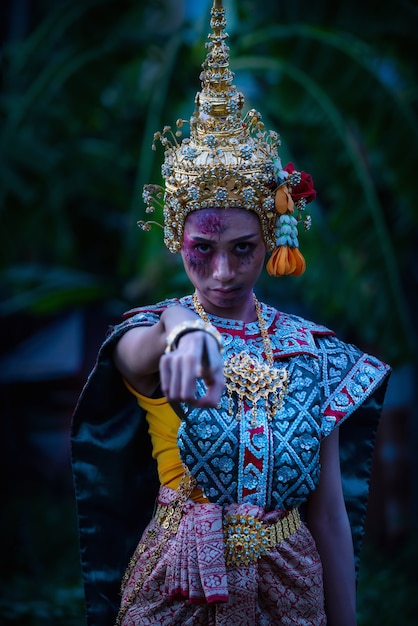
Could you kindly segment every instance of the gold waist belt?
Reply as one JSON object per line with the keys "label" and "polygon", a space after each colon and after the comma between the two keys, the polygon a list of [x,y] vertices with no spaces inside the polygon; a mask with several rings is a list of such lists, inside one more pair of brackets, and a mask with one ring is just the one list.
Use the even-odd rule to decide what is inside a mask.
{"label": "gold waist belt", "polygon": [[296,508],[290,511],[287,515],[271,525],[267,525],[254,516],[237,514],[228,514],[224,516],[223,529],[225,544],[225,564],[234,566],[247,565],[254,562],[264,553],[292,535],[301,527],[300,511]]}
{"label": "gold waist belt", "polygon": [[[246,514],[225,514],[222,523],[225,546],[225,561],[227,565],[232,566],[248,565],[254,562],[267,551],[292,535],[301,527],[300,511],[296,508],[290,511],[282,518],[272,524],[266,524],[254,516]],[[183,514],[182,509],[174,504],[166,506],[158,504],[155,516],[156,522],[166,529],[170,529],[172,535],[176,533]]]}

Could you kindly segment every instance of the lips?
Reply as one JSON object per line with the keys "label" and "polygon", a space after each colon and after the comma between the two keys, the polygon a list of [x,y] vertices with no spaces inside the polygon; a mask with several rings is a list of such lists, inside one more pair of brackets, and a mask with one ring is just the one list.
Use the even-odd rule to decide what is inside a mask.
{"label": "lips", "polygon": [[240,285],[236,283],[229,282],[227,285],[227,283],[223,283],[213,284],[212,287],[208,287],[211,291],[215,291],[223,293],[230,293],[236,291],[240,289]]}
{"label": "lips", "polygon": [[214,293],[220,296],[225,297],[226,297],[230,295],[236,294],[238,290],[238,288],[231,288],[225,289],[219,288],[215,288],[210,290]]}

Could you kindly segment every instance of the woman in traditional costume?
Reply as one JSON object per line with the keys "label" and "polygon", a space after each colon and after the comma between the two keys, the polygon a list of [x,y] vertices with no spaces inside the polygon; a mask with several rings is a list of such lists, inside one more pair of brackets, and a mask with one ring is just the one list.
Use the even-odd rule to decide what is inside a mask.
{"label": "woman in traditional costume", "polygon": [[[195,293],[129,312],[107,337],[75,411],[72,436],[73,458],[87,614],[91,626],[201,625],[232,626],[278,625],[355,626],[355,563],[363,531],[373,439],[389,372],[388,365],[339,340],[331,330],[296,316],[283,313],[257,299],[253,291],[268,252],[267,270],[272,276],[301,275],[306,265],[298,247],[297,224],[310,225],[304,208],[316,196],[311,176],[280,163],[278,134],[266,130],[255,110],[242,117],[243,97],[232,83],[222,1],[214,0],[207,56],[201,76],[202,86],[190,124],[190,138],[179,141],[183,122],[156,135],[165,148],[164,189],[147,185],[143,195],[150,213],[163,201],[165,243],[171,252],[179,252]],[[147,231],[151,222],[139,223]]]}

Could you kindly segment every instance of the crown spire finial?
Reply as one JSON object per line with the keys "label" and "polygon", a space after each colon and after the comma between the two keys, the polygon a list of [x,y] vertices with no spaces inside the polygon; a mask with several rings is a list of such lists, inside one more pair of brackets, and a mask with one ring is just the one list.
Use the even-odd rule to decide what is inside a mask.
{"label": "crown spire finial", "polygon": [[200,76],[202,86],[202,90],[197,96],[196,102],[201,114],[216,117],[225,117],[239,113],[244,103],[244,97],[233,84],[234,75],[229,66],[229,48],[226,43],[228,35],[225,31],[226,26],[225,11],[221,0],[214,0],[211,12],[211,20],[210,24],[213,32],[208,35],[208,40],[206,44],[207,52],[206,59],[202,65],[203,69]]}

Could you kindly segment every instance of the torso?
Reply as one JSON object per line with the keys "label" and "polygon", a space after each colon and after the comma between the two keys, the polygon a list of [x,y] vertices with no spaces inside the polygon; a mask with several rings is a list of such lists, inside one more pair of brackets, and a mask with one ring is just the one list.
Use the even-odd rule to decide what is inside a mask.
{"label": "torso", "polygon": [[[250,403],[245,402],[238,420],[236,409],[231,415],[228,393],[224,392],[217,408],[211,409],[195,409],[183,404],[184,415],[178,433],[177,441],[181,457],[210,501],[220,504],[242,502],[259,505],[268,510],[293,508],[305,502],[318,483],[320,471],[319,456],[321,440],[357,409],[374,391],[388,373],[388,366],[375,357],[365,354],[352,345],[341,342],[330,329],[296,316],[281,313],[262,303],[262,317],[269,336],[273,354],[273,366],[276,371],[285,368],[288,378],[288,390],[271,420],[263,398],[257,398],[255,419]],[[258,322],[245,323],[238,320],[225,319],[209,315],[210,320],[223,335],[225,347],[225,365],[230,364],[232,358],[244,350],[250,356],[265,363],[264,347]],[[125,327],[155,324],[166,307],[181,304],[186,307],[193,308],[191,295],[180,300],[167,300],[157,304],[128,312]],[[202,381],[198,381],[198,391],[204,392]]]}
{"label": "torso", "polygon": [[[181,456],[210,500],[219,504],[248,502],[267,508],[291,508],[299,505],[316,486],[319,479],[319,455],[321,435],[319,370],[313,342],[298,342],[294,330],[275,309],[262,304],[262,312],[274,354],[274,369],[285,370],[288,378],[288,391],[283,395],[281,407],[276,408],[273,417],[268,403],[264,397],[258,397],[254,403],[245,399],[241,407],[235,392],[231,412],[231,398],[225,389],[217,409],[198,410],[183,405],[185,416],[179,430],[178,440]],[[258,322],[249,323],[209,316],[211,321],[223,335],[225,350],[224,360],[227,367],[235,355],[244,352],[255,361],[264,365],[266,361]],[[191,306],[190,298],[181,300],[184,306]],[[203,393],[203,383],[199,381],[200,389]]]}

